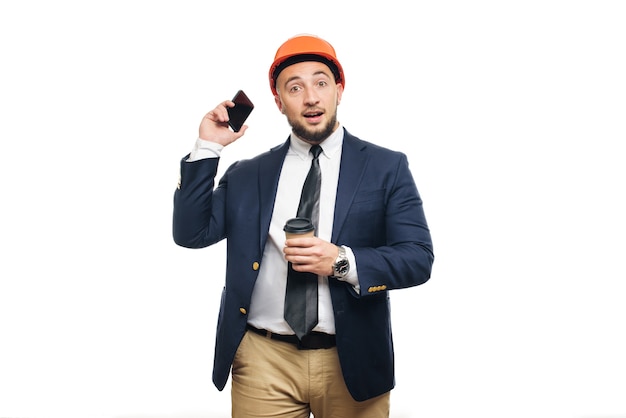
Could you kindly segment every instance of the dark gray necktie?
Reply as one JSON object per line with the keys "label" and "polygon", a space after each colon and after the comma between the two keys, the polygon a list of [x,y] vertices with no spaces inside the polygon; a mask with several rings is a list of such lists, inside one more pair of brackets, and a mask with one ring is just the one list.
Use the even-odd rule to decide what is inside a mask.
{"label": "dark gray necktie", "polygon": [[[294,271],[289,262],[285,301],[284,318],[300,339],[314,328],[318,321],[318,286],[317,275],[312,273]],[[321,183],[321,175],[318,157],[323,149],[318,145],[313,145],[310,150],[313,158],[309,172],[304,183],[299,206],[297,216],[310,219],[317,231],[319,216],[319,202]]]}

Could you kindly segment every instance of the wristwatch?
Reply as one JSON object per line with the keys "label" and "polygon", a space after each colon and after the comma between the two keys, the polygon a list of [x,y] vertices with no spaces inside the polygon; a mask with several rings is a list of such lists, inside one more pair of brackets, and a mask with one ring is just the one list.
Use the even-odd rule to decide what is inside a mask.
{"label": "wristwatch", "polygon": [[345,248],[341,246],[338,246],[339,253],[333,265],[333,270],[334,272],[332,277],[340,279],[344,278],[348,274],[350,267]]}

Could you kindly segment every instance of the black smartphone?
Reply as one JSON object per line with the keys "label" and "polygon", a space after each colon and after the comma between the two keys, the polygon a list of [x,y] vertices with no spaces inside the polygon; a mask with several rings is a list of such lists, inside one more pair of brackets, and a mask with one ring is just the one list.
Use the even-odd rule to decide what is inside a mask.
{"label": "black smartphone", "polygon": [[232,100],[235,104],[235,106],[231,108],[227,108],[229,119],[229,125],[234,132],[238,132],[241,128],[248,117],[254,108],[253,104],[246,94],[240,89],[233,98]]}

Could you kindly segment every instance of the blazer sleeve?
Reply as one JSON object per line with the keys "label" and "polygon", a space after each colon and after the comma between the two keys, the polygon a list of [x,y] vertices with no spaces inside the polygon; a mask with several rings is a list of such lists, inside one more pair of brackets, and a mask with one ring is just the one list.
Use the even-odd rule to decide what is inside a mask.
{"label": "blazer sleeve", "polygon": [[220,181],[220,186],[214,190],[215,180],[219,158],[212,158],[204,159],[193,162],[187,162],[185,156],[180,163],[180,179],[179,184],[174,194],[173,213],[173,238],[176,244],[189,248],[202,248],[214,244],[225,237],[224,222],[220,220],[224,212],[224,199],[226,180]]}
{"label": "blazer sleeve", "polygon": [[367,296],[393,289],[410,287],[422,284],[429,280],[434,260],[433,246],[430,232],[424,213],[422,200],[415,183],[405,154],[394,152],[370,158],[362,180],[351,204],[341,238],[346,245],[350,246],[355,256],[360,286],[360,296]]}

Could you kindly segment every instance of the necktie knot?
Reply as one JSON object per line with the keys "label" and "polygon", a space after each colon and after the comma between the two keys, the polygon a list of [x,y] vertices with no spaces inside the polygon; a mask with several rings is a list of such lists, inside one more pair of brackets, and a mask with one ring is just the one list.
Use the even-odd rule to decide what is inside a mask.
{"label": "necktie knot", "polygon": [[320,145],[313,145],[310,149],[309,151],[313,156],[314,159],[317,159],[321,153],[322,151],[322,149]]}

